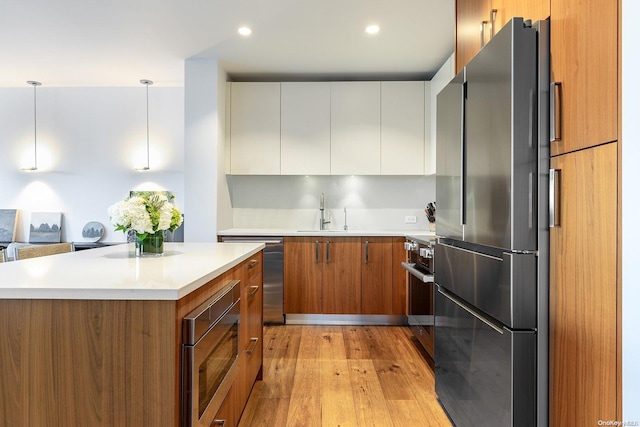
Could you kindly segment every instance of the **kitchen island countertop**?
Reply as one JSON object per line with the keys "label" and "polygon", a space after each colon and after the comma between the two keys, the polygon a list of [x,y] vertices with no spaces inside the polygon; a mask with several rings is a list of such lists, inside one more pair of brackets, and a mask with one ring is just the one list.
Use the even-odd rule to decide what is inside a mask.
{"label": "kitchen island countertop", "polygon": [[265,244],[255,243],[166,243],[164,256],[139,258],[134,256],[134,243],[9,262],[0,264],[0,299],[71,299],[94,300],[178,300],[263,249]]}

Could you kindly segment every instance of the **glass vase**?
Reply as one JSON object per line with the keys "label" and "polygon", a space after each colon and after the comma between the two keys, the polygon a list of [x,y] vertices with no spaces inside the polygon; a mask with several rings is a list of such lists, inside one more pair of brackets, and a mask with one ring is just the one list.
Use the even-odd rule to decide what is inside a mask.
{"label": "glass vase", "polygon": [[135,245],[135,252],[136,256],[140,257],[149,256],[159,256],[163,255],[164,251],[164,231],[159,231],[153,234],[147,234],[144,239],[137,239]]}

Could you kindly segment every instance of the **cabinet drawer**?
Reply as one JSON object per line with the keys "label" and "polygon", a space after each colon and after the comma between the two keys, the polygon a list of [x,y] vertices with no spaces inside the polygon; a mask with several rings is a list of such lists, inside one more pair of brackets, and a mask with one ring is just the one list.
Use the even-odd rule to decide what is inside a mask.
{"label": "cabinet drawer", "polygon": [[[247,284],[254,284],[257,282],[258,276],[261,276],[263,271],[263,259],[262,252],[259,252],[246,261],[247,276],[248,280]],[[261,284],[261,278],[260,281]]]}

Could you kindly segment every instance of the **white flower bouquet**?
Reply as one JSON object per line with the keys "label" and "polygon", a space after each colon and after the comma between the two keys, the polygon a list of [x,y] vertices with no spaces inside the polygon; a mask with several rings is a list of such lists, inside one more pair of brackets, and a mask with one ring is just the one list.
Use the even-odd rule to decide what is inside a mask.
{"label": "white flower bouquet", "polygon": [[116,231],[120,230],[125,232],[130,229],[135,231],[139,241],[144,240],[148,235],[152,235],[159,231],[175,231],[182,223],[182,214],[170,201],[166,195],[159,193],[153,193],[151,194],[144,194],[130,197],[113,205],[108,208],[108,213]]}

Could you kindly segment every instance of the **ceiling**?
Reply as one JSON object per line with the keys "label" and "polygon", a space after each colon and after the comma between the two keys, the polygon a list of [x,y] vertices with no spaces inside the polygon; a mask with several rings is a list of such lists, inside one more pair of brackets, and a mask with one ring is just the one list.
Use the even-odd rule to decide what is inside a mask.
{"label": "ceiling", "polygon": [[[183,86],[185,59],[217,59],[234,79],[269,79],[376,78],[430,78],[451,54],[454,47],[454,0],[106,0],[0,0],[0,87],[25,87],[27,80],[39,80],[46,86],[137,86],[140,79],[149,79],[162,86]],[[364,28],[373,23],[380,25],[380,32],[373,36],[365,33]],[[243,25],[251,27],[254,33],[247,37],[240,36],[236,30]]]}

